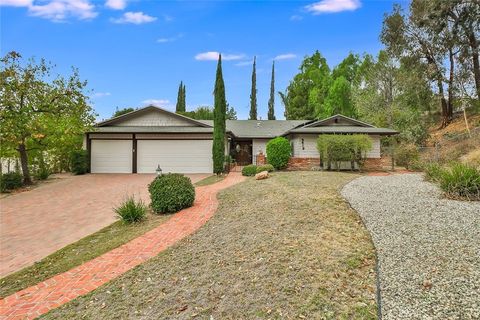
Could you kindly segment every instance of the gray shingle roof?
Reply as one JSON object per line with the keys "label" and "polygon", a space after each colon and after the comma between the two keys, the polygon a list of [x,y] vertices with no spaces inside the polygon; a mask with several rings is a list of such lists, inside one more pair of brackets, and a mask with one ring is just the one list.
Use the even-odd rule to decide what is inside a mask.
{"label": "gray shingle roof", "polygon": [[356,133],[371,134],[388,135],[399,134],[396,130],[384,128],[369,127],[351,126],[321,126],[319,127],[302,127],[290,130],[289,133],[316,133],[320,134],[337,133]]}
{"label": "gray shingle roof", "polygon": [[213,133],[213,127],[201,127],[187,126],[183,127],[155,126],[105,126],[103,127],[98,127],[94,128],[91,132],[109,133]]}
{"label": "gray shingle roof", "polygon": [[[226,125],[228,131],[229,131],[235,136],[239,138],[273,138],[282,135],[288,131],[303,124],[311,122],[311,120],[227,120]],[[213,126],[213,120],[202,120],[203,123]]]}

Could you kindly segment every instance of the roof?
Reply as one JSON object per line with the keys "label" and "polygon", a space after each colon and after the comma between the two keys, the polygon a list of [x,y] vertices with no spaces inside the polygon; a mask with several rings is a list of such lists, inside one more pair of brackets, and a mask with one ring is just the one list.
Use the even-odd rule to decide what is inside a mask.
{"label": "roof", "polygon": [[[265,138],[270,139],[279,136],[292,129],[307,123],[311,122],[311,120],[227,120],[226,125],[227,131],[230,131],[236,138]],[[213,120],[202,120],[205,124],[213,125]]]}
{"label": "roof", "polygon": [[306,127],[294,128],[287,133],[299,133],[322,134],[332,134],[336,133],[341,134],[368,134],[389,135],[393,135],[398,134],[398,131],[392,129],[371,127],[351,126],[332,126],[314,127],[310,127],[304,126]]}
{"label": "roof", "polygon": [[165,113],[173,117],[189,122],[198,126],[205,127],[212,127],[207,124],[191,118],[175,113],[153,105],[149,105],[149,106],[136,110],[127,113],[98,123],[97,122],[96,127],[101,127],[114,124],[125,120],[133,118],[143,113],[150,111],[157,111]]}
{"label": "roof", "polygon": [[[304,127],[312,127],[323,126],[328,125],[333,122],[334,123],[338,122],[338,120],[343,120],[344,123],[348,123],[355,126],[368,127],[374,127],[373,125],[363,122],[359,120],[348,117],[340,114],[336,114],[336,115],[323,119],[312,122]],[[342,124],[338,124],[339,127]]]}
{"label": "roof", "polygon": [[207,127],[173,126],[104,126],[102,127],[95,127],[90,133],[213,133],[213,127]]}

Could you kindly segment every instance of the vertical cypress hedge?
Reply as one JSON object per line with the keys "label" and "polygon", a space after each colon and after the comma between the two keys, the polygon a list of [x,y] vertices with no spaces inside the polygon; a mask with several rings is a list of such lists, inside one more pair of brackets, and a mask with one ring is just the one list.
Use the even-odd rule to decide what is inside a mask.
{"label": "vertical cypress hedge", "polygon": [[268,103],[268,120],[276,120],[276,118],[274,114],[274,107],[275,101],[274,97],[275,95],[275,91],[274,86],[275,88],[274,81],[274,63],[273,61],[272,68],[271,84],[270,89],[270,97]]}
{"label": "vertical cypress hedge", "polygon": [[179,86],[177,97],[176,107],[176,111],[177,113],[186,111],[185,104],[185,87],[183,84],[183,82],[181,82]]}
{"label": "vertical cypress hedge", "polygon": [[256,82],[256,57],[254,57],[253,67],[252,74],[252,83],[250,99],[250,112],[249,119],[252,120],[257,120],[257,100],[256,93],[257,95]]}
{"label": "vertical cypress hedge", "polygon": [[226,103],[224,82],[222,73],[221,58],[220,54],[217,67],[214,94],[214,121],[213,144],[212,152],[213,160],[213,169],[214,173],[219,174],[224,171],[225,145],[226,125]]}

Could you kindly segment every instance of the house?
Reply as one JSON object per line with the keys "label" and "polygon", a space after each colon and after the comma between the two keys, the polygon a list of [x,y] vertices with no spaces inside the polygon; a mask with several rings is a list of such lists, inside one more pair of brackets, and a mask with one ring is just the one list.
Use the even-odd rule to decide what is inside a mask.
{"label": "house", "polygon": [[[95,173],[154,173],[159,164],[164,172],[193,173],[211,173],[213,165],[212,159],[213,121],[196,120],[153,106],[150,106],[98,123],[91,132],[85,134],[85,146],[90,156],[90,172]],[[395,130],[375,127],[366,123],[340,115],[336,115],[323,120],[227,120],[227,129],[226,150],[241,166],[262,161],[266,151],[266,144],[272,138],[283,136],[291,140],[293,152],[290,164],[292,168],[305,169],[319,165],[319,154],[316,147],[316,140],[319,134],[353,134],[360,133],[367,134],[372,138],[373,148],[367,155],[368,160],[377,163],[380,159],[380,136],[398,134]]]}

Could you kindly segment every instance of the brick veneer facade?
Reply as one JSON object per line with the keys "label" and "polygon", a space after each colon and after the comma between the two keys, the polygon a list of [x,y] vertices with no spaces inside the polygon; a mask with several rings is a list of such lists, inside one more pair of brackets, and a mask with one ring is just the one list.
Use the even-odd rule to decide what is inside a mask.
{"label": "brick veneer facade", "polygon": [[266,163],[266,159],[265,155],[261,152],[257,155],[256,156],[256,165],[265,165]]}

